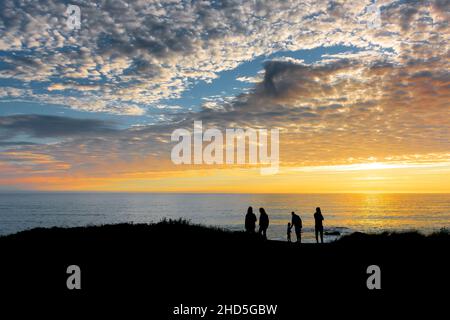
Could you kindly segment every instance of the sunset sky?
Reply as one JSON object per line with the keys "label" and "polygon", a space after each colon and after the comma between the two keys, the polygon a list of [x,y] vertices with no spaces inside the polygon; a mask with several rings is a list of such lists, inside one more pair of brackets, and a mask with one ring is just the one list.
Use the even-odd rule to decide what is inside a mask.
{"label": "sunset sky", "polygon": [[[324,192],[450,192],[450,64],[449,43],[450,0],[406,1],[232,1],[50,1],[2,0],[0,6],[0,190],[186,192],[282,192],[291,193]],[[178,128],[193,129],[193,121],[202,120],[204,128],[278,128],[280,132],[280,168],[278,174],[262,176],[258,167],[246,165],[174,165],[171,160],[171,133]],[[65,13],[69,2],[81,8],[81,29],[72,31],[67,27]]]}

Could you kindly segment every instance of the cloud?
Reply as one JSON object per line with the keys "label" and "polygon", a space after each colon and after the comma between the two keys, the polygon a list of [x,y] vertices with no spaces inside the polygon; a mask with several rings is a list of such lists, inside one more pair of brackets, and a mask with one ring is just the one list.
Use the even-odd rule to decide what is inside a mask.
{"label": "cloud", "polygon": [[257,83],[261,81],[262,79],[261,77],[255,76],[257,77],[242,76],[241,77],[237,77],[236,80],[241,82],[252,83]]}
{"label": "cloud", "polygon": [[13,115],[0,117],[0,136],[11,138],[23,134],[31,137],[42,138],[55,138],[81,136],[88,136],[98,134],[109,134],[115,131],[113,124],[107,121],[91,119],[79,119],[59,116],[39,115]]}
{"label": "cloud", "polygon": [[101,88],[100,87],[99,85],[86,85],[72,84],[52,83],[52,84],[48,86],[47,90],[49,91],[53,91],[57,90],[59,91],[71,89],[73,90],[84,91],[97,91]]}
{"label": "cloud", "polygon": [[285,165],[328,163],[344,163],[351,157],[367,159],[372,156],[395,157],[405,154],[445,154],[450,148],[450,142],[447,138],[450,134],[450,110],[448,102],[450,98],[448,68],[442,68],[448,64],[445,56],[436,55],[427,59],[403,59],[399,62],[395,56],[389,55],[381,57],[368,54],[362,60],[359,55],[332,57],[324,61],[312,64],[297,63],[282,61],[267,61],[264,66],[264,79],[248,93],[240,95],[220,108],[205,108],[194,118],[203,120],[211,125],[252,127],[276,127],[282,129],[281,160]]}
{"label": "cloud", "polygon": [[[3,64],[0,77],[20,81],[23,88],[33,82],[35,87],[49,88],[47,93],[33,94],[31,98],[48,103],[63,103],[73,108],[89,111],[131,114],[143,114],[145,109],[166,99],[176,99],[196,81],[212,81],[220,72],[233,69],[240,64],[261,55],[267,55],[274,52],[304,49],[343,44],[369,49],[392,49],[399,55],[428,55],[447,46],[449,2],[441,0],[421,1],[377,1],[381,10],[382,24],[379,29],[368,28],[367,23],[370,18],[366,10],[372,1],[277,1],[191,1],[174,2],[170,0],[149,2],[143,1],[76,1],[81,9],[81,30],[75,31],[67,30],[64,4],[57,1],[34,2],[6,0],[0,4],[0,27]],[[422,50],[427,44],[435,49]],[[72,85],[65,85],[70,80]]]}

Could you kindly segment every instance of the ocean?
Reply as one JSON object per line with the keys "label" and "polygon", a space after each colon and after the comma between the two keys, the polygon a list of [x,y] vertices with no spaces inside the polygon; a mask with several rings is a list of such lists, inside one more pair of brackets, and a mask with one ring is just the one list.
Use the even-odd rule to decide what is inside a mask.
{"label": "ocean", "polygon": [[[327,233],[337,231],[341,235],[357,231],[372,232],[416,230],[427,234],[450,226],[450,194],[173,194],[139,193],[27,193],[0,193],[0,235],[5,235],[32,228],[59,226],[68,227],[128,222],[139,223],[157,222],[164,218],[184,218],[194,223],[221,227],[232,230],[243,230],[244,218],[248,206],[253,206],[255,213],[259,216],[258,208],[264,207],[270,218],[270,224],[267,235],[271,239],[286,240],[286,225],[290,221],[291,211],[295,211],[303,219],[303,241],[308,242],[314,241],[314,225],[313,214],[316,207],[320,206],[325,219],[324,226]],[[337,236],[327,235],[325,241],[332,241]]]}

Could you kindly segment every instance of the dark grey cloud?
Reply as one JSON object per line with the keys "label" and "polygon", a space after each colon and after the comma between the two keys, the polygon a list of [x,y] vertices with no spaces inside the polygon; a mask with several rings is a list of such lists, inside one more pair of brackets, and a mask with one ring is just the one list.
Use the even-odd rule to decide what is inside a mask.
{"label": "dark grey cloud", "polygon": [[4,147],[19,146],[29,146],[36,145],[36,143],[24,141],[0,141],[0,147]]}
{"label": "dark grey cloud", "polygon": [[[265,75],[263,83],[258,89],[261,94],[268,96],[272,96],[286,99],[291,95],[299,96],[297,95],[309,96],[312,91],[316,92],[317,88],[321,87],[324,92],[329,91],[330,88],[325,78],[340,70],[349,69],[358,64],[356,61],[352,61],[343,59],[335,63],[331,63],[324,65],[318,65],[314,66],[282,61],[270,61],[265,64]],[[321,79],[320,83],[317,79]]]}
{"label": "dark grey cloud", "polygon": [[84,119],[56,116],[29,114],[24,115],[13,115],[0,117],[0,136],[4,138],[10,138],[21,134],[39,138],[61,138],[83,136],[89,136],[97,134],[103,135],[112,133],[118,131],[115,127],[114,123],[108,121],[93,119]]}

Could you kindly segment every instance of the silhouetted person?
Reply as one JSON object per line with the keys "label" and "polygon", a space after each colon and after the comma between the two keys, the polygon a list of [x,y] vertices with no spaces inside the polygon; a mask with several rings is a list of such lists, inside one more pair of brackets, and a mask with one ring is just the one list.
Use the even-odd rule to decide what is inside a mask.
{"label": "silhouetted person", "polygon": [[301,237],[302,221],[299,215],[295,214],[295,212],[292,212],[292,225],[294,228],[297,240],[297,242],[301,243]]}
{"label": "silhouetted person", "polygon": [[319,232],[320,234],[321,243],[323,243],[323,224],[322,222],[324,219],[323,215],[322,215],[320,207],[317,207],[316,210],[315,214],[314,212],[315,226],[315,234],[316,242],[319,243],[318,236]]}
{"label": "silhouetted person", "polygon": [[290,223],[288,223],[287,226],[287,241],[290,242],[291,242],[292,225],[291,223]]}
{"label": "silhouetted person", "polygon": [[247,213],[245,217],[245,230],[249,233],[255,233],[256,223],[257,219],[255,213],[254,215],[253,210],[251,206],[250,206],[247,211]]}
{"label": "silhouetted person", "polygon": [[260,211],[259,226],[259,234],[263,236],[266,240],[267,239],[266,232],[268,228],[269,224],[269,218],[267,214],[264,209],[265,208],[260,208],[259,211]]}

